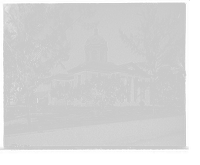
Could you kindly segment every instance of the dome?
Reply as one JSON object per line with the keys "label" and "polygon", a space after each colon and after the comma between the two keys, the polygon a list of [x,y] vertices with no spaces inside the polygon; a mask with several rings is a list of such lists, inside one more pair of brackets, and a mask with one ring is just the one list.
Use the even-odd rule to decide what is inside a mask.
{"label": "dome", "polygon": [[94,35],[89,38],[86,42],[85,47],[88,47],[90,45],[96,45],[101,44],[102,46],[106,46],[107,48],[107,44],[106,41],[102,38],[104,37],[99,36],[98,33],[98,29],[94,29]]}

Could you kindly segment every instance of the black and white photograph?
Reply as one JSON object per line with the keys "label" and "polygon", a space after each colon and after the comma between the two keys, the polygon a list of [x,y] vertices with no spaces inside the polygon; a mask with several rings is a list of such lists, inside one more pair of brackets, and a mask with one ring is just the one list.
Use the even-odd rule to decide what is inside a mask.
{"label": "black and white photograph", "polygon": [[5,149],[85,149],[183,149],[187,148],[186,141],[186,82],[187,74],[185,65],[186,51],[186,3],[180,3],[15,3],[4,3],[3,8],[3,77],[4,145]]}

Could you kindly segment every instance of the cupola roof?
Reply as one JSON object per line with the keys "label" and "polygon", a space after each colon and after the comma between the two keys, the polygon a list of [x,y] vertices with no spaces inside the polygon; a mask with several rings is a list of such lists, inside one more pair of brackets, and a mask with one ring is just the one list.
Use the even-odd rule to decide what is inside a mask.
{"label": "cupola roof", "polygon": [[98,34],[98,30],[96,28],[94,31],[94,35],[87,40],[86,42],[86,46],[91,45],[103,45],[107,46],[107,42],[105,41],[103,37],[102,37]]}

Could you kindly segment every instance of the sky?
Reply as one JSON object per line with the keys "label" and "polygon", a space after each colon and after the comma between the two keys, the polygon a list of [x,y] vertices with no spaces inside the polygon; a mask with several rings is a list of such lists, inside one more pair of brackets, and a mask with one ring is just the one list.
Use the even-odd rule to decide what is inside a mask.
{"label": "sky", "polygon": [[[140,25],[140,16],[136,14],[141,11],[141,7],[138,3],[112,4],[106,3],[108,4],[91,4],[96,11],[95,15],[88,22],[95,22],[99,21],[98,27],[98,34],[105,39],[107,43],[108,51],[108,62],[112,62],[118,65],[125,64],[131,62],[142,62],[145,60],[142,57],[132,53],[128,47],[123,43],[120,37],[119,30],[120,28],[125,34],[129,35],[131,33],[136,35],[138,31],[137,29]],[[85,62],[85,56],[84,47],[87,40],[90,37],[94,34],[94,29],[87,30],[82,27],[79,23],[76,24],[74,24],[73,29],[69,29],[66,33],[67,39],[70,43],[71,49],[69,53],[69,60],[65,62],[64,61],[65,69],[61,67],[56,67],[52,69],[52,74],[65,73],[70,69],[84,62]],[[177,14],[181,9],[182,12],[179,25],[178,26],[178,31],[182,36],[185,32],[185,3],[162,3],[158,5],[158,13],[159,17],[166,16],[171,12],[173,14]],[[67,8],[68,4],[65,5]]]}

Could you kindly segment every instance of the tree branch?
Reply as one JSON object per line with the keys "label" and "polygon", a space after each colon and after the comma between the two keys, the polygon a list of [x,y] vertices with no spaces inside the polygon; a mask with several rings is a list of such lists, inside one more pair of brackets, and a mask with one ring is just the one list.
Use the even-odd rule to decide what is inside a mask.
{"label": "tree branch", "polygon": [[[70,25],[61,33],[56,36],[55,38],[59,37],[61,35],[66,32],[69,28],[81,18],[85,13],[82,14]],[[42,48],[43,49],[39,51],[29,62],[30,62],[40,54],[44,49],[45,48],[53,41],[51,40]],[[59,25],[56,30],[57,30],[60,25]],[[54,33],[55,32],[53,32],[50,36]]]}

